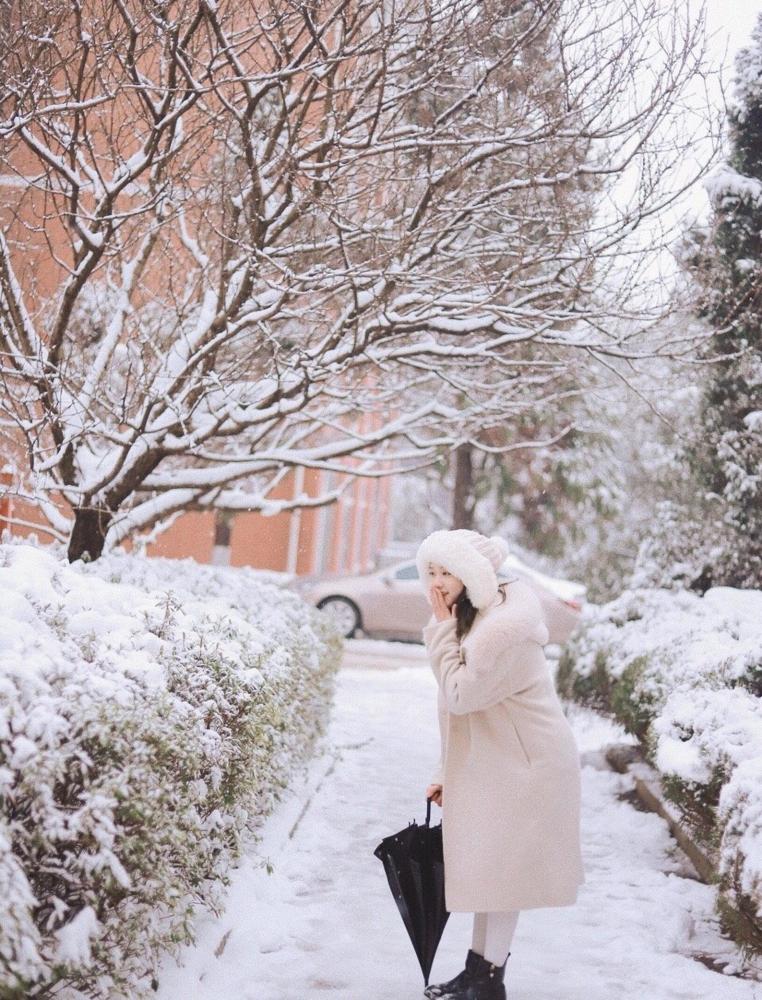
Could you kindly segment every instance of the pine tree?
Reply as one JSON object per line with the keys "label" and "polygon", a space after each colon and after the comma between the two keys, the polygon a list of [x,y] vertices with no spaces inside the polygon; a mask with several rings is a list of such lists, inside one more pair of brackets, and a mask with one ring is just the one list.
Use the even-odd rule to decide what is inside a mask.
{"label": "pine tree", "polygon": [[736,103],[729,113],[730,154],[726,163],[707,184],[713,210],[712,226],[703,246],[698,246],[689,263],[701,288],[699,314],[714,328],[708,352],[717,360],[708,366],[700,409],[698,431],[689,456],[700,486],[714,503],[717,515],[707,530],[717,539],[711,566],[707,566],[705,585],[719,584],[742,587],[762,586],[762,14],[753,33],[752,44],[737,56]]}

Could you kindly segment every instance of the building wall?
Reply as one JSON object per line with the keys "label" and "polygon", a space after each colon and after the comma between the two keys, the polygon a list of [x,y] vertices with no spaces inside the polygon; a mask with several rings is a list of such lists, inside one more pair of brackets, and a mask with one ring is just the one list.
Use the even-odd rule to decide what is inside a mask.
{"label": "building wall", "polygon": [[12,472],[3,470],[0,473],[0,539],[5,531],[12,531],[10,520],[13,515],[13,502],[6,490],[12,486],[13,480]]}
{"label": "building wall", "polygon": [[[308,508],[266,516],[258,512],[240,512],[231,517],[228,546],[215,546],[215,514],[211,512],[183,514],[147,549],[148,555],[181,558],[190,556],[200,562],[215,562],[238,566],[246,566],[298,575],[320,574],[327,572],[352,573],[373,570],[378,553],[388,542],[391,521],[389,506],[390,484],[388,479],[355,479],[340,501],[317,508]],[[312,498],[337,487],[337,474],[311,469],[290,472],[272,493],[270,500],[289,499],[303,493]]]}
{"label": "building wall", "polygon": [[147,555],[174,558],[191,558],[201,563],[213,562],[213,554],[215,531],[215,516],[213,512],[187,512],[180,517],[147,548]]}
{"label": "building wall", "polygon": [[[284,572],[295,572],[293,551],[299,540],[294,541],[294,533],[299,531],[299,516],[288,512],[267,516],[257,512],[235,514],[232,520],[230,562],[236,566],[247,566]],[[292,471],[274,490],[270,499],[275,500],[292,498],[294,494],[294,474]],[[289,563],[294,567],[290,570]]]}

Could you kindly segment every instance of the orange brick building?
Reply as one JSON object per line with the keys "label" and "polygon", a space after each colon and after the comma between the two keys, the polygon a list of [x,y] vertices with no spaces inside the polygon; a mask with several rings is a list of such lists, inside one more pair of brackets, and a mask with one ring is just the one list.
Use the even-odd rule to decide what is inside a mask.
{"label": "orange brick building", "polygon": [[[259,568],[300,575],[318,573],[367,571],[374,567],[377,555],[389,541],[391,519],[389,478],[379,479],[356,479],[339,500],[329,505],[265,516],[257,512],[233,514],[224,519],[212,512],[189,513],[182,516],[148,548],[148,554],[170,557],[192,557],[198,561]],[[273,499],[289,499],[303,493],[314,497],[334,485],[327,474],[319,470],[300,469],[290,472],[273,495]]]}

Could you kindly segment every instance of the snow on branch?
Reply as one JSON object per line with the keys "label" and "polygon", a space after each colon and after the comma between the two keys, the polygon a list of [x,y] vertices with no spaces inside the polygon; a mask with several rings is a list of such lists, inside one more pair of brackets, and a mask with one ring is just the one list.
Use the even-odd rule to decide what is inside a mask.
{"label": "snow on branch", "polygon": [[[273,511],[267,492],[286,469],[300,465],[366,476],[430,461],[492,425],[568,398],[576,373],[620,359],[660,353],[652,331],[668,297],[654,290],[652,249],[668,242],[652,228],[690,183],[676,171],[701,127],[711,133],[715,124],[697,107],[693,132],[683,122],[693,79],[703,72],[702,24],[653,0],[503,3],[486,0],[446,0],[424,11],[416,0],[365,0],[317,5],[197,0],[167,12],[148,0],[115,4],[107,21],[63,1],[9,4],[0,82],[3,112],[0,174],[33,182],[13,182],[0,229],[0,434],[19,471],[17,488],[71,524],[70,558],[96,555],[134,530],[146,531],[183,508],[243,505]],[[557,425],[538,435],[537,446],[550,446],[567,427],[561,411]],[[295,505],[331,502],[327,495],[296,498]]]}

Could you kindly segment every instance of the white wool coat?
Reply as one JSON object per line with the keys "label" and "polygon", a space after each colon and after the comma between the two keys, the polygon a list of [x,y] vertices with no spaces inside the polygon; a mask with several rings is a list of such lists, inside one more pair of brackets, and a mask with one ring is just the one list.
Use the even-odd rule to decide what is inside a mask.
{"label": "white wool coat", "polygon": [[526,583],[517,580],[506,585],[506,600],[480,611],[462,643],[457,639],[455,619],[439,622],[434,619],[422,630],[431,666],[439,687],[438,703],[441,740],[440,763],[431,782],[443,785],[442,819],[446,906],[449,912],[478,912],[562,906],[574,903],[584,878],[580,844],[580,766],[577,746],[559,699],[543,651],[548,635],[537,597]]}

